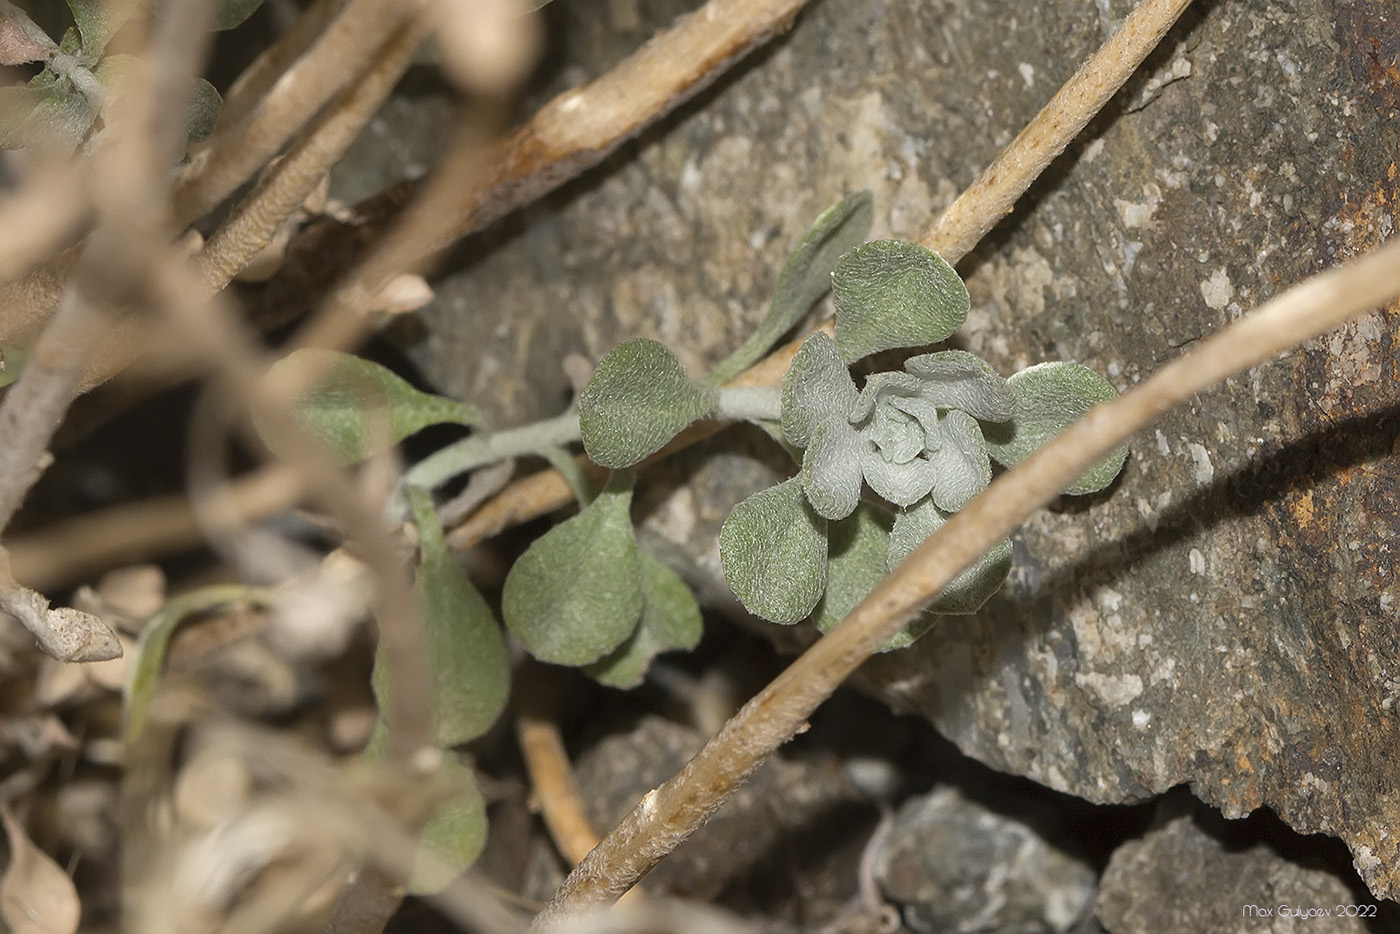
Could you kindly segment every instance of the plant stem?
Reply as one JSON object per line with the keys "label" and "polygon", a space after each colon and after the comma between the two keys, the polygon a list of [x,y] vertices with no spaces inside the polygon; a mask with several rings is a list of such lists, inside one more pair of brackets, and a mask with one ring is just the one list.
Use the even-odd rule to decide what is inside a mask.
{"label": "plant stem", "polygon": [[733,387],[720,389],[715,414],[716,418],[726,421],[777,421],[781,419],[781,392],[778,387],[755,386],[751,387]]}
{"label": "plant stem", "polygon": [[762,762],[801,728],[816,707],[953,579],[1114,448],[1192,395],[1400,294],[1400,241],[1399,237],[1366,256],[1302,282],[1170,364],[1116,400],[1097,407],[1017,467],[1003,475],[892,571],[833,631],[818,641],[752,700],[674,778],[648,794],[570,876],[536,920],[533,930],[553,930],[572,917],[607,905],[645,874],[710,816]]}
{"label": "plant stem", "polygon": [[920,243],[955,266],[1007,214],[1032,183],[1100,111],[1157,46],[1192,0],[1142,0],[1120,27],[1091,58],[1085,62],[1020,133],[939,218]]}
{"label": "plant stem", "polygon": [[507,458],[535,454],[546,448],[568,444],[580,440],[578,414],[571,409],[556,417],[502,431],[476,434],[440,449],[405,472],[402,485],[433,489],[453,478],[483,465]]}

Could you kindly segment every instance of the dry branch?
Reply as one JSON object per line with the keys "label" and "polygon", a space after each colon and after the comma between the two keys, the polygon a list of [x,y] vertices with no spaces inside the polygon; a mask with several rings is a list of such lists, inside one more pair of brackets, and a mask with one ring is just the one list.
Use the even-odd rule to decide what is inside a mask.
{"label": "dry branch", "polygon": [[1097,407],[1019,466],[1004,474],[891,572],[833,631],[819,640],[751,701],[672,779],[647,795],[569,877],[534,924],[537,930],[548,930],[578,914],[601,908],[623,893],[714,813],[754,770],[802,727],[808,717],[856,668],[905,625],[955,577],[1124,441],[1194,394],[1400,295],[1400,238],[1370,254],[1302,282],[1170,364],[1116,400]]}

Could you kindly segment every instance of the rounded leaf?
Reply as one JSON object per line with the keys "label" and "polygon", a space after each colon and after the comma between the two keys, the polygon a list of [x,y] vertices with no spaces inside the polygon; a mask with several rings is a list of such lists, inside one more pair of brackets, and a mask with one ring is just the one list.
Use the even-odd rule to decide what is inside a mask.
{"label": "rounded leaf", "polygon": [[736,506],[722,526],[719,543],[723,570],[730,587],[751,613],[776,623],[793,624],[809,615],[819,600],[826,584],[827,522],[812,510],[803,492],[800,478],[794,478],[752,495]]}
{"label": "rounded leaf", "polygon": [[[1111,384],[1096,372],[1078,364],[1063,362],[1049,362],[1030,367],[1015,374],[1006,381],[1016,396],[1016,411],[1010,420],[997,424],[983,424],[983,433],[991,458],[1006,466],[1014,466],[1076,421],[1093,406],[1114,399],[1117,394]],[[1127,456],[1127,444],[1114,451],[1063,492],[1074,494],[1091,493],[1108,486],[1120,471]]]}
{"label": "rounded leaf", "polygon": [[850,425],[839,419],[832,419],[819,426],[803,456],[801,476],[802,488],[813,509],[822,517],[833,520],[845,518],[856,508],[862,488],[862,451],[869,445]]}
{"label": "rounded leaf", "polygon": [[827,582],[825,592],[813,615],[813,622],[824,633],[829,632],[839,624],[885,575],[892,516],[868,503],[862,503],[846,519],[828,524]]}
{"label": "rounded leaf", "polygon": [[[926,612],[937,614],[970,614],[979,609],[1004,583],[1011,565],[1012,553],[1010,540],[1004,540],[994,546],[973,565],[954,578],[928,607]],[[887,568],[891,571],[907,558],[913,551],[947,522],[947,516],[929,500],[922,500],[912,508],[898,515],[890,532]]]}
{"label": "rounded leaf", "polygon": [[935,471],[935,478],[931,491],[932,501],[944,512],[958,512],[987,487],[991,479],[990,459],[980,425],[976,419],[964,411],[954,409],[946,412],[940,419],[941,446],[927,456]]}
{"label": "rounded leaf", "polygon": [[859,246],[843,257],[832,276],[836,317],[835,339],[842,358],[849,362],[886,349],[921,346],[944,340],[963,324],[970,306],[968,291],[957,274],[941,256],[916,244],[883,239]]}
{"label": "rounded leaf", "polygon": [[905,370],[919,379],[922,387],[920,395],[941,408],[959,409],[979,419],[990,421],[1002,421],[1011,417],[1015,409],[1015,397],[1005,380],[985,361],[973,354],[960,350],[949,350],[941,352],[915,356],[905,362]]}
{"label": "rounded leaf", "polygon": [[662,447],[692,423],[708,414],[715,402],[715,391],[694,384],[669,348],[651,339],[634,339],[616,347],[600,363],[578,401],[581,436],[587,455],[602,466],[617,469],[633,466]]}
{"label": "rounded leaf", "polygon": [[631,487],[612,482],[591,504],[535,541],[515,563],[505,581],[501,606],[506,624],[533,657],[548,663],[577,666],[595,662],[617,648],[635,631],[643,609],[643,589],[630,513]]}
{"label": "rounded leaf", "polygon": [[644,602],[641,618],[636,630],[618,649],[585,669],[586,673],[602,684],[621,689],[634,688],[642,683],[647,668],[654,656],[668,651],[693,649],[703,634],[703,622],[699,608],[689,587],[669,568],[647,552],[638,551]]}
{"label": "rounded leaf", "polygon": [[477,786],[473,770],[450,753],[444,756],[438,775],[439,780],[452,783],[455,791],[436,810],[423,827],[419,836],[419,851],[406,887],[409,894],[420,895],[434,894],[444,889],[464,870],[473,864],[485,846],[488,825],[484,799]]}
{"label": "rounded leaf", "polygon": [[783,379],[781,395],[782,430],[788,442],[800,448],[807,447],[818,425],[831,418],[847,419],[860,397],[855,385],[831,338],[820,331],[807,339],[799,349]]}

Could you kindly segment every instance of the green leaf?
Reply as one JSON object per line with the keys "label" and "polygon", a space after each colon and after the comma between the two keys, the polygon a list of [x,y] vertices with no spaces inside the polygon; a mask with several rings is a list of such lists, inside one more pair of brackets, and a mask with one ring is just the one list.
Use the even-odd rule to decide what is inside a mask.
{"label": "green leaf", "polygon": [[614,469],[631,467],[658,450],[688,426],[711,411],[718,397],[714,389],[698,386],[687,375],[676,357],[663,345],[650,339],[634,339],[616,347],[601,361],[578,401],[581,435],[586,452],[598,465]]}
{"label": "green leaf", "polygon": [[910,242],[886,240],[869,242],[844,255],[832,276],[836,313],[835,340],[842,357],[849,362],[886,349],[921,346],[944,340],[963,324],[970,306],[969,294],[954,269],[937,254]]}
{"label": "green leaf", "polygon": [[989,485],[991,478],[991,469],[988,451],[982,435],[980,423],[965,411],[952,409],[940,416],[941,447],[927,456],[936,472],[931,494],[934,503],[944,512],[956,512],[963,508]]}
{"label": "green leaf", "polygon": [[703,381],[710,386],[727,382],[761,358],[831,287],[831,274],[841,256],[862,242],[868,233],[873,216],[873,201],[869,189],[853,193],[823,212],[804,236],[786,262],[780,275],[768,313],[756,331],[729,357],[713,369]]}
{"label": "green leaf", "polygon": [[800,448],[807,447],[817,427],[830,418],[848,419],[859,398],[855,385],[831,338],[820,331],[807,339],[799,349],[783,379],[781,394],[781,411],[783,432],[789,442]]}
{"label": "green leaf", "polygon": [[406,887],[408,893],[414,895],[430,895],[441,891],[476,860],[485,846],[488,825],[484,800],[479,790],[472,770],[457,759],[455,755],[449,753],[444,756],[438,775],[439,780],[450,781],[456,789],[427,822],[420,832],[420,850]]}
{"label": "green leaf", "polygon": [[221,0],[216,11],[212,28],[220,31],[234,28],[242,23],[261,6],[264,0]]}
{"label": "green leaf", "polygon": [[[388,369],[364,359],[327,350],[302,349],[277,362],[271,369],[274,379],[302,367],[313,367],[319,376],[316,386],[297,400],[294,410],[298,421],[311,436],[326,445],[343,464],[360,461],[399,442],[427,426],[440,423],[481,424],[485,418],[477,408],[466,403],[420,392]],[[269,435],[259,428],[266,442]]]}
{"label": "green leaf", "polygon": [[144,729],[159,680],[169,642],[178,626],[190,616],[210,612],[227,604],[243,602],[265,606],[269,600],[267,592],[242,585],[221,585],[200,589],[168,600],[143,626],[129,662],[123,692],[123,735],[128,748],[140,737]]}
{"label": "green leaf", "polygon": [[[1116,398],[1117,393],[1108,381],[1092,370],[1074,363],[1050,362],[1030,367],[1011,376],[1007,382],[1017,398],[1015,414],[1006,422],[982,425],[991,458],[1008,467],[1019,463],[1076,421],[1093,406]],[[1071,494],[1092,493],[1108,486],[1122,468],[1128,449],[1124,443],[1063,492]]]}
{"label": "green leaf", "polygon": [[[1012,553],[1010,540],[1004,540],[994,546],[975,563],[956,577],[927,608],[928,613],[958,615],[974,613],[1003,585],[1011,565]],[[924,499],[896,517],[890,534],[887,568],[892,571],[920,545],[947,522],[948,517],[929,500]],[[909,638],[910,643],[925,629],[926,625]]]}
{"label": "green leaf", "polygon": [[208,138],[212,135],[224,101],[212,84],[202,78],[196,78],[192,88],[186,120],[187,143],[198,143]]}
{"label": "green leaf", "polygon": [[772,622],[789,624],[798,622],[810,614],[818,602],[826,585],[827,521],[814,512],[803,493],[801,477],[796,477],[750,496],[735,507],[722,526],[719,543],[723,570],[729,585],[750,612]]}
{"label": "green leaf", "polygon": [[602,684],[621,689],[634,688],[642,683],[648,665],[656,655],[673,650],[689,650],[697,645],[703,633],[703,624],[699,608],[688,586],[665,565],[645,551],[638,551],[644,604],[639,625],[630,638],[609,655],[584,669],[587,674]]}
{"label": "green leaf", "polygon": [[905,370],[919,379],[920,395],[942,408],[959,409],[979,419],[999,422],[1011,417],[1015,409],[1015,397],[1004,379],[985,361],[973,354],[958,349],[910,357],[905,363]]}
{"label": "green leaf", "polygon": [[80,62],[90,67],[101,59],[109,41],[127,20],[133,12],[141,8],[139,3],[108,0],[66,0],[81,38]]}
{"label": "green leaf", "polygon": [[578,666],[595,662],[617,648],[636,630],[644,605],[642,575],[630,516],[631,476],[615,474],[606,489],[586,508],[537,539],[516,562],[505,580],[502,602],[504,621],[532,656],[546,663]]}
{"label": "green leaf", "polygon": [[[432,683],[432,736],[434,744],[444,748],[464,743],[485,733],[503,712],[509,693],[509,662],[499,626],[489,607],[457,563],[445,541],[428,491],[410,487],[406,492],[418,528],[421,554],[415,587]],[[383,710],[392,700],[392,686],[385,684],[388,668],[376,657],[374,677],[376,694]]]}
{"label": "green leaf", "polygon": [[887,557],[892,516],[867,503],[861,503],[851,515],[829,525],[826,591],[813,616],[813,621],[823,633],[830,632],[868,594],[887,572]]}
{"label": "green leaf", "polygon": [[29,148],[42,153],[71,154],[80,146],[96,118],[96,112],[83,95],[66,83],[40,82],[37,77],[29,85],[0,88],[0,148],[9,149]]}

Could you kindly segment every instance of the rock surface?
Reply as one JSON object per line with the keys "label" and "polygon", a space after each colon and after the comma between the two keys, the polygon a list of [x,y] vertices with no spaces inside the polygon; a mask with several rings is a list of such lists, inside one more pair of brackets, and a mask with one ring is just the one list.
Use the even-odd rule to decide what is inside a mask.
{"label": "rock surface", "polygon": [[1365,917],[1374,917],[1375,905],[1360,902],[1332,873],[1286,861],[1262,843],[1244,850],[1230,847],[1200,829],[1190,817],[1179,817],[1140,840],[1124,844],[1113,856],[1101,880],[1097,903],[1098,918],[1109,934],[1172,934],[1183,931],[1210,931],[1219,934],[1275,934],[1319,930],[1342,934],[1369,930]]}
{"label": "rock surface", "polygon": [[905,926],[919,934],[989,931],[1017,934],[1069,931],[1087,912],[1094,896],[1095,873],[1089,865],[1053,848],[1026,825],[970,802],[954,789],[946,787],[907,801],[895,816],[892,828],[877,848],[874,874],[887,898],[902,906]]}
{"label": "rock surface", "polygon": [[[1377,896],[1400,893],[1400,806],[1392,776],[1400,755],[1400,640],[1391,549],[1400,523],[1395,494],[1400,416],[1393,305],[1204,394],[1135,442],[1124,476],[1106,492],[1039,513],[1017,534],[1011,583],[977,616],[949,619],[910,651],[881,657],[865,668],[863,682],[900,709],[922,714],[974,758],[1096,802],[1143,800],[1183,781],[1229,816],[1269,804],[1299,831],[1340,835]],[[621,340],[641,335],[666,341],[693,370],[722,358],[756,322],[785,253],[819,210],[853,187],[875,188],[877,236],[916,237],[1128,12],[1127,0],[1013,6],[982,0],[813,1],[791,33],[579,183],[468,245],[464,268],[442,282],[417,359],[439,386],[492,409],[504,424],[555,413],[567,398],[561,359],[571,351],[596,359]],[[1105,113],[964,265],[974,309],[959,341],[1006,373],[1042,360],[1069,359],[1096,368],[1122,390],[1295,281],[1392,236],[1400,149],[1400,14],[1393,1],[1200,2]],[[714,530],[707,521],[765,483],[717,471],[688,486],[676,484],[653,517],[693,579],[713,575]],[[599,5],[552,4],[570,65],[556,75],[556,87],[602,70],[644,35],[609,22]],[[680,7],[646,0],[635,7],[644,24],[664,24]]]}

